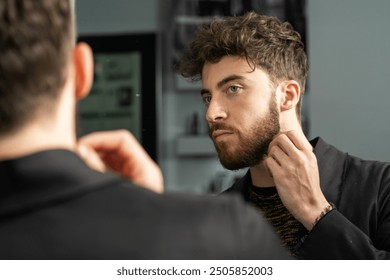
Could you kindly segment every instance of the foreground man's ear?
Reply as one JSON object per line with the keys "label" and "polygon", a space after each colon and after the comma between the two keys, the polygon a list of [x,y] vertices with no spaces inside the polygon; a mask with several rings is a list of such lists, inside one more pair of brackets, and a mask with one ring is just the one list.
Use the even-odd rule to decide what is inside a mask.
{"label": "foreground man's ear", "polygon": [[87,96],[92,86],[94,70],[92,50],[88,44],[84,43],[78,43],[74,49],[73,54],[74,61],[75,75],[76,98],[79,100]]}
{"label": "foreground man's ear", "polygon": [[289,110],[295,108],[298,102],[300,97],[301,91],[299,84],[294,80],[288,80],[283,82],[279,85],[282,97],[281,99],[280,108],[281,112]]}

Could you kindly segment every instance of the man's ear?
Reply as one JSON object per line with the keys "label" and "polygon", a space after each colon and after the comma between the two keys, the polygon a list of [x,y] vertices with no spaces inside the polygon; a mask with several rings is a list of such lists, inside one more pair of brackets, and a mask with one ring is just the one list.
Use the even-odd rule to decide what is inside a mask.
{"label": "man's ear", "polygon": [[288,80],[283,82],[279,85],[281,93],[282,98],[281,99],[280,108],[281,112],[284,111],[291,110],[289,109],[295,108],[300,98],[301,92],[300,85],[294,80]]}
{"label": "man's ear", "polygon": [[93,59],[92,51],[89,45],[85,43],[78,43],[74,49],[74,65],[75,69],[76,95],[77,101],[87,96],[92,86],[94,70]]}

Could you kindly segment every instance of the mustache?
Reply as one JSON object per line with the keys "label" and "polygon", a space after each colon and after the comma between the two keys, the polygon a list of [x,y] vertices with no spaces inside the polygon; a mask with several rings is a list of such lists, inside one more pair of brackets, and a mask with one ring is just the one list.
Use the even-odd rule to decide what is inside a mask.
{"label": "mustache", "polygon": [[209,128],[209,136],[212,137],[212,133],[217,130],[228,130],[234,132],[235,130],[235,128],[231,126],[221,123],[216,123],[212,124]]}

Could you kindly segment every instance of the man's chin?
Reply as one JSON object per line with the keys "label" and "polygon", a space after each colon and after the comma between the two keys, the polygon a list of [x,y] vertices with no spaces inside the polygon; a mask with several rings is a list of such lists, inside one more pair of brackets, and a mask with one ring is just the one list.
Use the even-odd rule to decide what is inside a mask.
{"label": "man's chin", "polygon": [[233,171],[236,171],[247,167],[248,166],[236,165],[238,164],[227,163],[220,161],[221,164],[225,169]]}
{"label": "man's chin", "polygon": [[247,144],[243,145],[247,149],[243,149],[242,144],[232,144],[231,142],[229,146],[226,142],[217,143],[213,142],[218,155],[219,160],[221,164],[225,169],[232,170],[238,170],[258,165],[263,161],[266,152],[269,146],[262,143],[260,143],[256,146],[250,145]]}
{"label": "man's chin", "polygon": [[218,157],[221,164],[225,169],[231,170],[233,171],[255,166],[261,164],[264,158],[264,155],[260,158],[256,158],[252,156],[237,158],[237,153],[235,153],[229,156],[227,156],[226,152],[224,153],[220,151],[218,151]]}
{"label": "man's chin", "polygon": [[248,162],[233,160],[230,158],[223,157],[219,157],[219,160],[222,166],[226,169],[234,171],[249,167],[250,166],[246,163]]}

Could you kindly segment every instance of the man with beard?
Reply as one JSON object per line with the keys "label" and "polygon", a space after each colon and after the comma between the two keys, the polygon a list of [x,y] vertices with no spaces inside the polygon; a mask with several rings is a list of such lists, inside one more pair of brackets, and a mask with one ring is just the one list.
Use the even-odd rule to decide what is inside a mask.
{"label": "man with beard", "polygon": [[287,247],[292,255],[305,259],[390,259],[390,164],[363,160],[343,153],[319,138],[307,142],[301,127],[300,112],[308,69],[307,58],[299,35],[288,22],[283,23],[274,17],[264,16],[251,12],[242,16],[214,19],[210,24],[199,27],[190,45],[189,54],[180,60],[177,69],[182,76],[202,80],[201,96],[207,108],[206,117],[212,138],[221,163],[227,169],[234,170],[249,167],[247,174],[230,188],[226,193],[239,193],[248,201],[254,204],[272,224],[281,237],[283,245]]}

